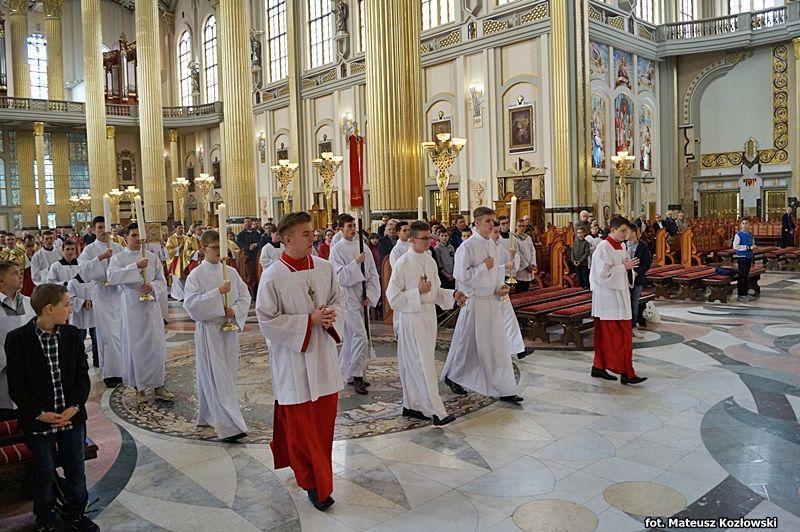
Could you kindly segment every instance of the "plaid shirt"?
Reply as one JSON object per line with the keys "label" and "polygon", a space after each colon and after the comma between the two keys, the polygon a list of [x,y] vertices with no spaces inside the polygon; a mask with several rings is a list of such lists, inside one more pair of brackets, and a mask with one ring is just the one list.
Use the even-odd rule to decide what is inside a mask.
{"label": "plaid shirt", "polygon": [[[42,330],[37,326],[35,329],[48,365],[54,392],[54,412],[59,413],[63,412],[66,407],[64,394],[61,379],[61,374],[59,366],[58,349],[59,332],[57,328],[53,335]],[[42,435],[53,434],[59,431],[66,430],[72,427],[60,427],[41,432],[35,432],[32,434]]]}

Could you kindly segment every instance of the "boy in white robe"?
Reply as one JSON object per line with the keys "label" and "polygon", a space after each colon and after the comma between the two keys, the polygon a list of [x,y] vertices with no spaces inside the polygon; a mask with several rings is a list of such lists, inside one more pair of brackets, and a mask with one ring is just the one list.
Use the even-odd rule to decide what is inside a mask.
{"label": "boy in white robe", "polygon": [[396,318],[396,331],[398,339],[397,357],[403,393],[403,416],[426,420],[432,417],[434,425],[446,425],[456,418],[447,414],[439,393],[434,357],[437,333],[436,304],[446,310],[451,309],[456,301],[461,306],[467,301],[463,292],[441,288],[436,262],[428,253],[431,235],[429,225],[421,220],[410,223],[411,250],[398,259],[389,282],[386,295]]}
{"label": "boy in white robe", "polygon": [[394,268],[396,261],[411,248],[411,243],[409,235],[409,222],[405,221],[400,221],[395,224],[396,232],[397,230],[398,239],[393,248],[389,256],[390,261],[390,265]]}
{"label": "boy in white robe", "polygon": [[442,377],[454,393],[462,395],[467,393],[464,388],[511,403],[519,403],[524,399],[515,393],[517,388],[501,307],[501,299],[509,293],[509,287],[503,283],[499,270],[504,271],[505,267],[501,250],[491,238],[494,222],[494,211],[488,207],[478,207],[473,213],[475,229],[471,237],[463,241],[456,251],[454,273],[458,289],[464,292],[469,298],[465,307],[460,311]]}
{"label": "boy in white robe", "polygon": [[262,275],[257,293],[256,310],[261,330],[266,339],[270,355],[271,376],[276,399],[273,438],[270,444],[276,469],[292,467],[297,484],[307,492],[312,504],[321,511],[333,505],[332,443],[339,391],[344,387],[338,366],[337,347],[343,333],[344,295],[340,290],[332,265],[325,260],[311,255],[313,244],[312,218],[306,211],[285,215],[278,228],[287,249],[280,260]]}
{"label": "boy in white robe", "polygon": [[54,235],[51,230],[42,232],[42,247],[36,251],[31,259],[31,275],[33,282],[36,286],[47,283],[50,266],[62,258],[63,256],[62,252],[54,247]]}
{"label": "boy in white robe", "polygon": [[14,419],[18,416],[13,412],[16,406],[9,396],[6,353],[4,345],[8,333],[26,324],[36,315],[31,306],[29,297],[22,295],[20,291],[23,285],[23,277],[22,272],[16,263],[5,260],[0,262],[0,421]]}
{"label": "boy in white robe", "polygon": [[529,290],[537,268],[536,250],[532,239],[527,233],[527,223],[523,220],[517,220],[515,231],[513,238],[515,238],[515,248],[517,252],[519,263],[516,267],[516,272],[515,277],[517,281],[515,291],[520,292]]}
{"label": "boy in white robe", "polygon": [[[380,299],[381,289],[376,265],[371,251],[365,247],[365,251],[360,251],[360,245],[356,237],[357,229],[355,220],[351,215],[344,214],[339,218],[341,225],[343,238],[332,247],[329,260],[333,267],[342,291],[345,295],[344,324],[344,341],[340,354],[340,368],[343,380],[347,383],[352,382],[355,391],[362,395],[366,394],[369,383],[364,380],[368,362],[374,355],[366,329],[365,318],[365,307],[375,307]],[[366,297],[364,293],[364,281],[366,285]],[[362,264],[365,270],[362,274]]]}
{"label": "boy in white robe", "polygon": [[84,248],[78,259],[80,277],[87,283],[91,284],[93,313],[98,346],[99,363],[103,380],[107,387],[112,388],[122,383],[123,367],[120,338],[122,326],[121,317],[121,296],[117,286],[112,286],[108,283],[107,270],[109,261],[113,254],[122,252],[122,248],[119,244],[110,241],[111,236],[105,229],[105,220],[101,215],[92,220],[96,240]]}
{"label": "boy in white robe", "polygon": [[[247,436],[247,428],[243,418],[236,389],[240,350],[238,332],[226,332],[221,329],[227,319],[234,320],[239,329],[243,331],[251,301],[251,297],[247,286],[234,268],[222,264],[220,260],[219,235],[217,231],[206,231],[201,238],[205,258],[202,263],[189,274],[185,286],[183,306],[190,318],[196,321],[195,334],[197,387],[199,411],[197,425],[202,426],[209,425],[214,427],[218,438],[231,444]],[[227,269],[227,280],[223,280],[222,267]],[[229,307],[225,306],[225,293],[228,294]]]}
{"label": "boy in white robe", "polygon": [[[501,303],[501,311],[508,342],[509,351],[511,356],[516,355],[521,360],[534,352],[533,348],[526,347],[521,333],[519,322],[514,311],[513,306],[508,298],[502,298]],[[509,250],[507,247],[510,240],[506,240],[504,246],[501,234],[501,224],[495,223],[492,234],[492,238],[497,244],[500,249],[505,270],[497,269],[499,275],[504,275],[506,272],[519,270],[520,256],[515,250]],[[500,281],[505,282],[505,277]]]}
{"label": "boy in white robe", "polygon": [[[162,311],[157,299],[158,292],[166,293],[166,282],[162,265],[157,256],[149,251],[142,255],[138,224],[131,224],[128,228],[126,239],[127,243],[126,249],[112,256],[108,269],[108,278],[111,285],[120,287],[122,302],[122,319],[123,327],[121,341],[124,366],[123,380],[125,385],[136,389],[136,399],[139,404],[148,401],[147,390],[154,389],[154,394],[157,399],[171,401],[175,396],[164,387],[166,348]],[[139,299],[149,294],[152,298],[145,300]]]}
{"label": "boy in white robe", "polygon": [[261,250],[259,261],[262,268],[262,274],[270,265],[279,260],[284,250],[284,246],[280,241],[280,237],[275,230],[271,236],[271,242],[266,243]]}

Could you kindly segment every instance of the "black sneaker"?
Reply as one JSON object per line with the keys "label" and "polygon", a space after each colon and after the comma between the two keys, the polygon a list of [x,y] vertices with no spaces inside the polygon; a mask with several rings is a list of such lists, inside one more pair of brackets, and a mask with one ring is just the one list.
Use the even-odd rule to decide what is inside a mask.
{"label": "black sneaker", "polygon": [[436,426],[443,426],[448,424],[452,422],[456,419],[454,415],[451,414],[441,419],[438,418],[438,416],[433,415],[433,425]]}
{"label": "black sneaker", "polygon": [[605,369],[600,369],[592,366],[591,376],[595,378],[600,378],[608,380],[616,381],[617,379],[616,377],[608,373]]}
{"label": "black sneaker", "polygon": [[111,377],[103,379],[103,381],[107,388],[115,388],[121,384],[122,384],[122,378],[118,377]]}
{"label": "black sneaker", "polygon": [[523,352],[517,353],[518,360],[519,359],[520,360],[534,353],[534,348],[528,347],[526,347]]}
{"label": "black sneaker", "polygon": [[410,409],[404,407],[403,409],[402,416],[420,420],[429,420],[430,418],[426,416],[421,412],[416,410]]}
{"label": "black sneaker", "polygon": [[521,402],[525,399],[524,398],[518,395],[512,395],[508,396],[502,396],[498,399],[501,401],[511,403],[517,403]]}
{"label": "black sneaker", "polygon": [[93,522],[90,518],[85,515],[71,520],[70,523],[69,530],[75,531],[86,532],[99,532],[100,529],[98,525]]}
{"label": "black sneaker", "polygon": [[447,386],[451,389],[452,393],[459,395],[467,395],[468,392],[460,385],[450,380],[449,378],[445,377],[444,381]]}
{"label": "black sneaker", "polygon": [[239,443],[239,441],[243,438],[247,437],[247,433],[242,432],[238,434],[224,438],[221,440],[227,443]]}

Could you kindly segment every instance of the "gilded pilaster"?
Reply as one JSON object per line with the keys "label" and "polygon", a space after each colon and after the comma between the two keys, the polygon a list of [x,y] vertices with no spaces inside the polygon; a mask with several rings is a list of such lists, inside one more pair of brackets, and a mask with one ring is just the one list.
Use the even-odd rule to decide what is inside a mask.
{"label": "gilded pilaster", "polygon": [[34,139],[33,131],[17,131],[16,136],[16,145],[19,163],[19,177],[20,199],[22,218],[22,226],[29,229],[37,228],[37,216],[38,212],[36,204],[36,199],[34,179],[34,164],[35,160]]}
{"label": "gilded pilaster", "polygon": [[793,154],[794,180],[794,185],[793,196],[797,197],[800,193],[800,38],[796,38],[792,40],[794,52],[795,62],[795,84],[794,88],[795,98],[795,110],[794,131],[795,153]]}
{"label": "gilded pilaster", "polygon": [[178,146],[179,134],[178,130],[172,129],[169,132],[169,138],[170,168],[170,183],[174,183],[179,176],[179,151]]}
{"label": "gilded pilaster", "polygon": [[53,163],[53,170],[55,201],[56,226],[69,226],[71,222],[69,198],[70,197],[68,139],[66,132],[51,132],[51,156]]}
{"label": "gilded pilaster", "polygon": [[250,47],[249,40],[250,30],[247,19],[250,4],[244,0],[222,0],[219,5],[220,49],[222,53],[221,73],[222,83],[222,100],[224,104],[224,120],[223,153],[227,164],[225,164],[226,200],[230,217],[235,219],[254,215],[258,212],[255,191],[255,159],[253,106],[251,96]]}
{"label": "gilded pilaster", "polygon": [[[303,160],[302,146],[305,146],[303,123],[303,101],[301,95],[302,53],[304,49],[302,42],[302,32],[297,29],[302,27],[302,9],[298,9],[292,2],[287,2],[287,40],[288,50],[287,70],[289,85],[289,114],[290,126],[289,157],[292,162],[299,162],[300,166],[293,180],[292,206],[294,211],[303,210],[304,204],[305,176],[312,176]],[[284,206],[284,211],[287,212],[288,206]],[[309,182],[309,186],[314,187]]]}
{"label": "gilded pilaster", "polygon": [[11,54],[13,96],[20,98],[30,98],[30,74],[28,65],[27,48],[28,22],[28,0],[8,0],[9,13],[8,17]]}
{"label": "gilded pilaster", "polygon": [[369,148],[367,152],[367,166],[370,170],[370,192],[371,218],[379,217],[384,213],[394,213],[398,216],[416,218],[417,197],[422,193],[424,186],[422,148],[422,107],[420,51],[421,17],[421,3],[415,0],[366,2],[366,34],[365,43],[366,65],[366,114],[369,118]]}
{"label": "gilded pilaster", "polygon": [[104,184],[104,193],[107,193],[113,189],[118,187],[117,171],[116,152],[115,126],[106,126],[106,147],[108,160],[107,162],[109,171],[107,174],[107,179]]}
{"label": "gilded pilaster", "polygon": [[[100,0],[81,0],[84,76],[86,87],[86,124],[91,202],[91,212],[96,213],[103,212],[102,199],[103,194],[108,192],[105,188],[109,171],[106,150],[106,117],[104,77],[101,43],[102,41]],[[138,66],[141,70],[141,60]]]}
{"label": "gilded pilaster", "polygon": [[34,122],[33,125],[35,145],[35,151],[37,170],[39,213],[39,227],[44,228],[48,227],[48,208],[46,198],[45,153],[44,126],[44,122]]}
{"label": "gilded pilaster", "polygon": [[164,142],[161,79],[161,62],[158,31],[154,31],[158,26],[159,20],[157,0],[136,0],[135,7],[137,46],[139,91],[140,139],[142,166],[142,186],[146,221],[167,222],[166,203],[166,188],[163,153],[164,149]]}

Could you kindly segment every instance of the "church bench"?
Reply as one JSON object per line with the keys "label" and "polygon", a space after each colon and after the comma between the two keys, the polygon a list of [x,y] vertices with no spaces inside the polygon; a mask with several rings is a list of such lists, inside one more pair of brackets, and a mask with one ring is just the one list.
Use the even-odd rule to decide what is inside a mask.
{"label": "church bench", "polygon": [[661,297],[665,299],[670,299],[670,291],[675,284],[674,279],[682,275],[690,274],[694,272],[707,270],[709,266],[701,265],[702,266],[681,267],[661,272],[651,275],[648,272],[647,280],[655,285],[655,298]]}
{"label": "church bench", "polygon": [[[730,275],[726,275],[716,274],[703,280],[704,286],[710,289],[707,299],[708,302],[720,301],[720,303],[727,303],[729,298],[733,293],[733,287],[738,278],[738,272]],[[758,285],[761,275],[766,271],[762,265],[751,269],[748,278],[748,290],[753,289],[756,295],[760,295],[760,286]]]}
{"label": "church bench", "polygon": [[533,290],[517,294],[510,295],[512,306],[516,309],[534,304],[543,303],[562,298],[571,297],[588,292],[588,290],[578,287],[563,288],[561,287],[551,287],[538,290]]}
{"label": "church bench", "polygon": [[670,264],[663,266],[656,266],[649,269],[646,274],[647,277],[667,272],[674,271],[684,268],[681,264]]}
{"label": "church bench", "polygon": [[700,291],[704,290],[703,285],[703,280],[708,277],[714,275],[716,271],[716,267],[704,267],[706,268],[680,274],[673,279],[679,290],[677,295],[677,299],[692,300],[702,299],[700,296]]}
{"label": "church bench", "polygon": [[12,420],[0,421],[0,447],[1,447],[23,441],[23,435],[16,419],[10,419]]}
{"label": "church bench", "polygon": [[526,335],[530,340],[540,339],[549,344],[549,336],[547,332],[547,327],[551,322],[549,315],[553,312],[557,310],[587,303],[591,303],[592,294],[587,291],[585,293],[571,297],[563,298],[547,302],[540,302],[536,304],[523,307],[517,310],[517,316],[527,321]]}
{"label": "church bench", "polygon": [[[551,313],[549,317],[562,326],[563,331],[560,342],[565,345],[572,343],[578,348],[584,348],[583,338],[581,333],[586,330],[593,329],[594,325],[594,321],[591,317],[592,303],[590,302],[566,308],[560,309]],[[655,293],[651,291],[642,293],[639,302],[639,314],[641,317],[645,307],[648,302],[655,300]]]}
{"label": "church bench", "polygon": [[[780,248],[773,246],[757,246],[759,245],[753,247],[753,262],[766,261],[766,254],[776,251]],[[738,259],[731,248],[718,254],[721,260],[730,260],[734,262]]]}
{"label": "church bench", "polygon": [[766,269],[771,270],[780,270],[782,264],[787,264],[792,256],[800,250],[798,248],[790,247],[785,248],[781,248],[765,253],[766,265]]}

